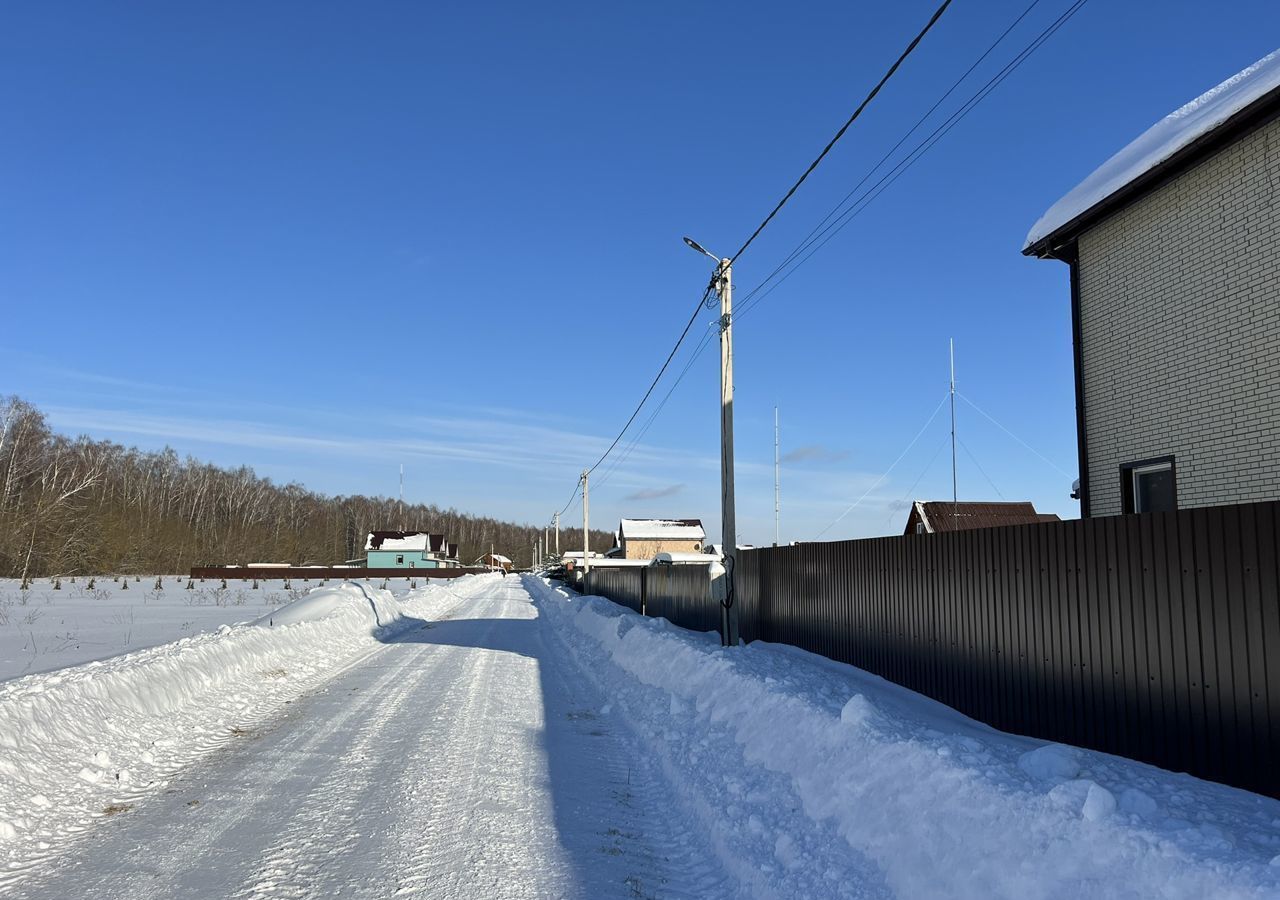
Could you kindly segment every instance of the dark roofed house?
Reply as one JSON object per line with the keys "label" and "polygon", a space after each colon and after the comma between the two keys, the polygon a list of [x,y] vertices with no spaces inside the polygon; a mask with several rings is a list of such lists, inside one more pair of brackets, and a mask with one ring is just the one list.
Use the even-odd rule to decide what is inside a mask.
{"label": "dark roofed house", "polygon": [[1060,520],[1056,514],[1039,514],[1031,502],[988,502],[914,501],[904,532],[908,535],[959,531]]}
{"label": "dark roofed house", "polygon": [[1280,252],[1280,200],[1280,54],[1278,50],[1165,117],[1110,159],[1045,213],[1028,234],[1024,254],[1065,261],[1070,267],[1081,513],[1093,517],[1280,499]]}

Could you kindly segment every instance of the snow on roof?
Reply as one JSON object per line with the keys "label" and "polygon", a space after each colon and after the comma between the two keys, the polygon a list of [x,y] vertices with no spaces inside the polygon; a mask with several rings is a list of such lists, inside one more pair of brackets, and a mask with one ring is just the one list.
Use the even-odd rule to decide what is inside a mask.
{"label": "snow on roof", "polygon": [[704,540],[705,532],[699,519],[622,519],[620,523],[620,532],[623,539],[636,540]]}
{"label": "snow on roof", "polygon": [[491,554],[491,558],[493,562],[500,563],[510,563],[512,560],[500,554]]}
{"label": "snow on roof", "polygon": [[1075,188],[1055,203],[1034,225],[1027,236],[1024,251],[1091,210],[1184,148],[1218,128],[1235,115],[1280,87],[1280,50],[1277,50],[1165,117],[1101,166]]}
{"label": "snow on roof", "polygon": [[376,531],[368,534],[365,549],[370,550],[399,551],[424,551],[428,550],[429,533],[419,532]]}

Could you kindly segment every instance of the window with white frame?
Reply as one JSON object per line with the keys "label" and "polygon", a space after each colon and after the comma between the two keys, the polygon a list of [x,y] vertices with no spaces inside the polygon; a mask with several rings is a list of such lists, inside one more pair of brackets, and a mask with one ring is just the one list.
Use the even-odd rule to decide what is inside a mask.
{"label": "window with white frame", "polygon": [[1122,491],[1124,503],[1124,513],[1146,513],[1174,511],[1177,507],[1176,478],[1174,460],[1172,456],[1129,463],[1121,466]]}

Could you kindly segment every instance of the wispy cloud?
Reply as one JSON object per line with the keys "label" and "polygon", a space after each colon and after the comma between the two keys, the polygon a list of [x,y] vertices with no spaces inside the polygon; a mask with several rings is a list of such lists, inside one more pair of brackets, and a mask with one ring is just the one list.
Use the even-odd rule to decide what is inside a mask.
{"label": "wispy cloud", "polygon": [[790,464],[805,463],[832,463],[840,461],[846,458],[848,454],[843,451],[835,451],[824,446],[815,444],[799,447],[783,455],[782,461]]}
{"label": "wispy cloud", "polygon": [[673,496],[683,491],[685,484],[675,484],[664,487],[642,489],[624,497],[625,500],[631,501],[635,501],[656,499]]}
{"label": "wispy cloud", "polygon": [[[490,466],[540,473],[576,470],[584,461],[600,454],[609,444],[605,437],[490,417],[421,417],[396,420],[372,414],[359,423],[344,421],[341,415],[332,416],[330,427],[322,429],[241,418],[188,416],[127,410],[54,405],[43,407],[52,425],[62,431],[85,432],[95,435],[134,436],[172,443],[210,444],[273,451],[291,451],[348,459],[404,461],[415,458]],[[630,459],[639,468],[665,463],[671,454],[658,448],[638,446]]]}

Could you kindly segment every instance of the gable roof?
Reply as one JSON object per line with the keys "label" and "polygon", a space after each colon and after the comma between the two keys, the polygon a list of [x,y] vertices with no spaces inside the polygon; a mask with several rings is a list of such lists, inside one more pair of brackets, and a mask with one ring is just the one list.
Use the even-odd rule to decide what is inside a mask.
{"label": "gable roof", "polygon": [[618,530],[622,540],[694,540],[700,541],[705,539],[705,533],[700,519],[622,519]]}
{"label": "gable roof", "polygon": [[1162,119],[1106,162],[1045,212],[1030,230],[1022,252],[1029,255],[1051,256],[1100,218],[1159,185],[1280,110],[1280,50],[1277,50]]}
{"label": "gable roof", "polygon": [[426,533],[420,532],[385,531],[373,531],[368,534],[365,549],[370,550],[399,551],[427,551],[428,540],[431,536]]}
{"label": "gable roof", "polygon": [[431,552],[435,552],[442,553],[446,551],[447,547],[444,534],[428,534],[429,544],[429,548]]}
{"label": "gable roof", "polygon": [[1042,514],[1037,512],[1031,502],[985,502],[915,501],[903,534],[916,534],[916,523],[924,523],[926,534],[967,530],[1061,520],[1056,514]]}

